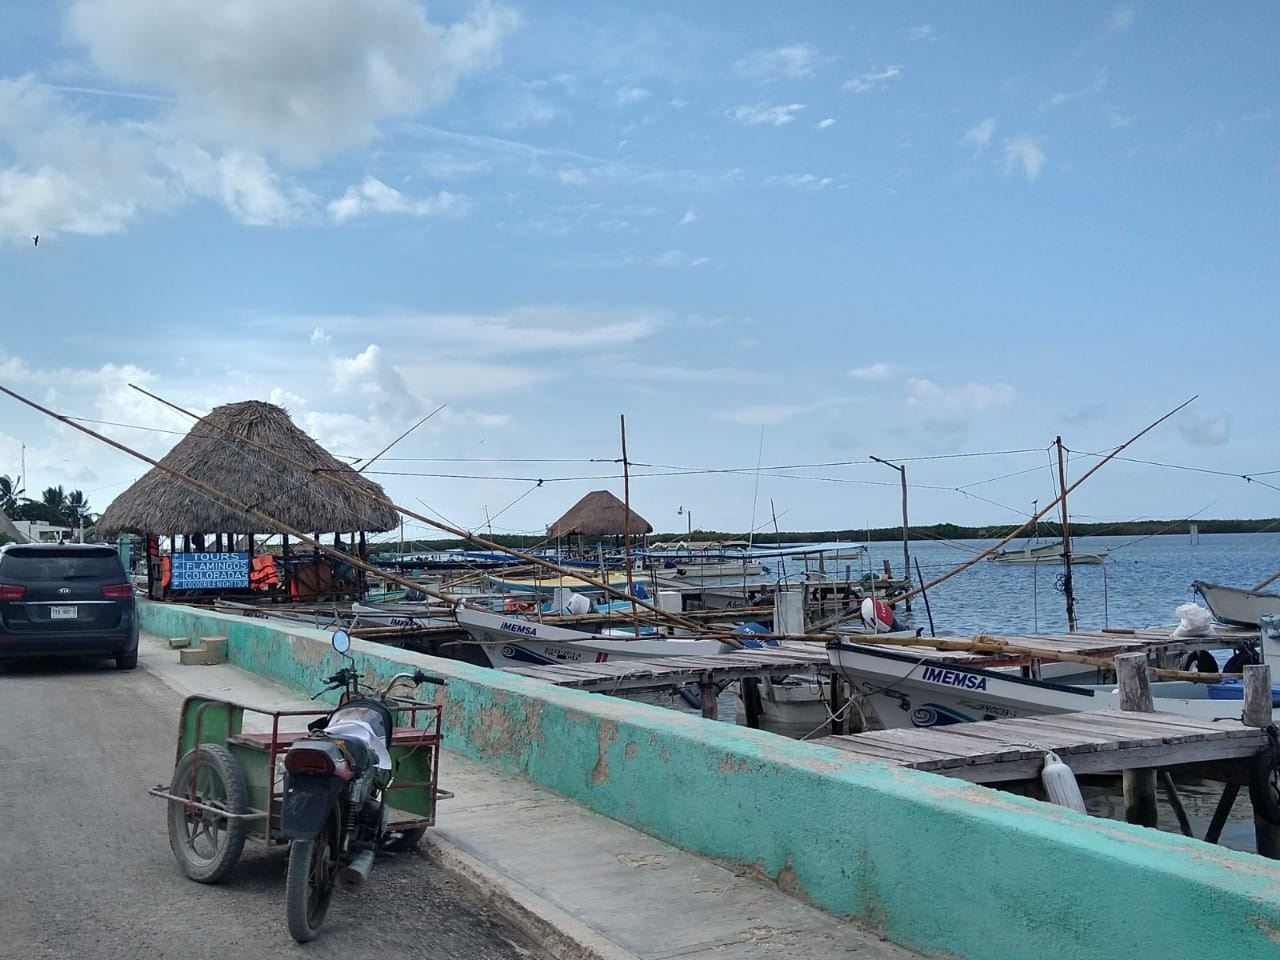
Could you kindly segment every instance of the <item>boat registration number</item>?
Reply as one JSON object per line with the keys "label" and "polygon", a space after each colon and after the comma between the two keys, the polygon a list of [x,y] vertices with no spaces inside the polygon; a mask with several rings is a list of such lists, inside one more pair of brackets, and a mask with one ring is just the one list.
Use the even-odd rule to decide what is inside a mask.
{"label": "boat registration number", "polygon": [[78,608],[73,605],[55,605],[50,608],[50,618],[53,620],[65,620],[76,619],[78,616]]}

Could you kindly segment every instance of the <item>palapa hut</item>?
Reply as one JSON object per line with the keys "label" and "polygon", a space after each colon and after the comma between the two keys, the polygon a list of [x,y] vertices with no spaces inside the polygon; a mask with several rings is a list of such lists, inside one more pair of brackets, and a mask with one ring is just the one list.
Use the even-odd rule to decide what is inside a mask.
{"label": "palapa hut", "polygon": [[625,534],[640,535],[651,533],[653,528],[646,520],[634,511],[629,511],[625,504],[607,490],[597,490],[586,495],[566,513],[547,528],[548,538],[563,539],[577,535],[580,545],[583,537],[621,536]]}
{"label": "palapa hut", "polygon": [[[245,401],[216,407],[159,462],[293,528],[309,534],[326,533],[349,535],[345,549],[359,535],[358,549],[363,553],[365,532],[394,530],[401,520],[380,486],[339,461],[293,424],[285,410],[267,402]],[[110,503],[95,526],[99,537],[130,533],[147,536],[150,584],[170,587],[168,564],[162,563],[158,537],[167,534],[174,558],[232,552],[239,543],[255,553],[255,535],[277,534],[278,528],[217,501],[161,469],[153,468]],[[329,594],[322,573],[329,566],[313,554],[291,564],[286,536],[283,558],[270,583],[270,594],[297,597]],[[337,477],[370,493],[365,497],[327,478]],[[242,441],[250,440],[288,458],[289,462]],[[302,592],[297,588],[306,573],[312,580]],[[177,537],[182,534],[182,550],[179,554]],[[176,574],[171,588],[180,589]],[[258,572],[256,557],[248,562]]]}

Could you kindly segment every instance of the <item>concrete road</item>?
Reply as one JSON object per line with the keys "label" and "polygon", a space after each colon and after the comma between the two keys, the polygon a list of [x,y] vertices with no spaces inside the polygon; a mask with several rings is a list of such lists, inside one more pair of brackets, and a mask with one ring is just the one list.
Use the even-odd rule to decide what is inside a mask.
{"label": "concrete road", "polygon": [[507,933],[461,896],[441,870],[415,854],[380,861],[361,891],[337,894],[319,938],[300,946],[289,937],[284,918],[285,851],[249,842],[238,870],[221,886],[195,884],[180,875],[167,840],[164,802],[146,795],[146,788],[171,779],[180,695],[146,671],[119,672],[106,664],[45,661],[0,666],[0,933],[0,958],[150,958],[240,960],[287,957],[399,960],[403,958],[521,960],[540,953],[514,944]]}

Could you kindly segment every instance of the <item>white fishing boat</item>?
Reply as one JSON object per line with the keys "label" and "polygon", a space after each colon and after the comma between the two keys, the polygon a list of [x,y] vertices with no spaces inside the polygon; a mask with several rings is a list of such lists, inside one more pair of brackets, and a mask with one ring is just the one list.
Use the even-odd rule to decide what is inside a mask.
{"label": "white fishing boat", "polygon": [[649,563],[656,574],[694,579],[737,578],[756,576],[766,573],[768,568],[752,555],[748,541],[726,540],[725,541],[660,543],[651,545],[646,554]]}
{"label": "white fishing boat", "polygon": [[1193,587],[1204,601],[1216,620],[1222,623],[1247,627],[1257,627],[1261,616],[1270,615],[1280,615],[1280,594],[1239,588],[1199,581],[1193,581]]}
{"label": "white fishing boat", "polygon": [[[988,558],[994,562],[1008,564],[1034,564],[1061,563],[1063,559],[1063,541],[1059,540],[1037,545],[1027,545],[1020,549],[998,551]],[[1109,555],[1109,550],[1076,552],[1073,548],[1070,561],[1074,565],[1095,565],[1104,563]]]}
{"label": "white fishing boat", "polygon": [[729,652],[735,648],[717,639],[653,635],[594,634],[552,625],[533,620],[487,612],[459,605],[454,611],[456,622],[483,648],[492,666],[500,668],[569,663],[586,663],[666,657],[683,655],[706,656]]}
{"label": "white fishing boat", "polygon": [[[1022,677],[1017,669],[988,669],[929,652],[924,654],[835,641],[827,646],[830,664],[849,685],[868,729],[930,727],[984,720],[1019,718],[1059,713],[1120,709],[1120,693],[1113,685],[1052,682]],[[1156,711],[1207,717],[1239,716],[1243,687],[1237,680],[1203,684],[1189,681],[1163,681],[1150,684]],[[1280,700],[1280,684],[1274,690]]]}

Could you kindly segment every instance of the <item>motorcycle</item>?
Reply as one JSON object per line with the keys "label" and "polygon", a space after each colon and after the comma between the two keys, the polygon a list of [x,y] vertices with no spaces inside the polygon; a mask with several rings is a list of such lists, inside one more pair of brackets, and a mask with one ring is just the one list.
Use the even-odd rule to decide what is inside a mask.
{"label": "motorcycle", "polygon": [[[380,691],[364,686],[353,666],[345,666],[326,679],[324,688],[312,700],[338,688],[343,691],[336,709],[308,725],[311,735],[295,740],[284,754],[284,785],[278,835],[289,843],[286,889],[286,914],[289,933],[300,943],[314,939],[324,920],[336,889],[357,889],[370,874],[377,853],[415,848],[425,827],[400,824],[393,820],[387,794],[396,787],[392,756],[393,736],[399,753],[413,748],[415,730],[395,727],[398,713],[421,710],[418,702],[391,694],[398,683],[446,685],[444,681],[419,671],[396,674]],[[334,650],[349,658],[350,638],[343,630],[333,634]]]}

